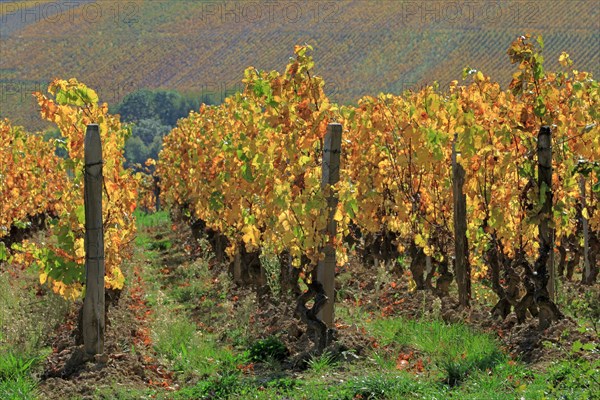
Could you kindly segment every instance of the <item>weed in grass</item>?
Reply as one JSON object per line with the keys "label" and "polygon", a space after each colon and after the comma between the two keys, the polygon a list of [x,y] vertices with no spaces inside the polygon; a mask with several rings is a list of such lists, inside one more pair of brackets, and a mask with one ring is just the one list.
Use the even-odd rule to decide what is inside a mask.
{"label": "weed in grass", "polygon": [[535,394],[541,390],[542,395],[544,389],[532,384],[533,379],[533,375],[529,369],[523,365],[512,361],[507,361],[496,365],[495,367],[485,371],[472,371],[460,386],[454,388],[453,393],[457,398],[474,400],[481,399],[485,394],[485,398],[491,400],[512,400],[516,398],[539,399],[544,398]]}
{"label": "weed in grass", "polygon": [[123,386],[118,383],[111,383],[113,384],[96,388],[94,395],[94,399],[101,400],[134,400],[156,398],[157,394],[157,391],[153,389],[141,389]]}
{"label": "weed in grass", "polygon": [[[198,302],[196,301],[209,292],[212,276],[205,261],[201,259],[187,265],[180,265],[174,270],[170,278],[172,284],[171,296],[177,301],[182,304],[190,303],[188,305],[193,306]],[[204,306],[209,306],[205,304]]]}
{"label": "weed in grass", "polygon": [[150,250],[165,251],[169,250],[172,246],[172,242],[168,239],[162,239],[150,243],[148,247],[149,249]]}
{"label": "weed in grass", "polygon": [[9,352],[2,352],[0,359],[0,399],[32,399],[37,397],[37,382],[31,376],[30,371],[40,360],[42,356],[31,357],[25,356],[8,351]]}
{"label": "weed in grass", "polygon": [[26,357],[16,354],[11,351],[1,356],[0,360],[0,380],[12,379],[18,377],[26,376],[33,365],[39,361],[39,357]]}
{"label": "weed in grass", "polygon": [[347,382],[340,390],[341,398],[350,400],[355,399],[375,400],[376,399],[400,399],[409,398],[408,395],[414,394],[420,391],[420,384],[409,376],[405,374],[392,375],[380,374],[377,374],[359,378],[355,378]]}
{"label": "weed in grass", "polygon": [[147,235],[143,233],[139,232],[136,236],[135,241],[136,246],[140,248],[147,249],[149,248],[152,242],[151,238]]}
{"label": "weed in grass", "polygon": [[396,367],[396,361],[388,357],[384,354],[380,354],[379,352],[374,352],[372,358],[373,356],[373,360],[379,369],[384,370],[394,370]]}
{"label": "weed in grass", "polygon": [[265,386],[268,388],[272,388],[284,391],[289,391],[297,387],[299,383],[296,379],[289,378],[287,377],[283,377],[285,378],[280,378],[274,379],[268,382]]}
{"label": "weed in grass", "polygon": [[256,362],[266,361],[270,358],[280,361],[284,360],[289,355],[289,351],[280,339],[274,336],[267,337],[269,338],[258,340],[249,347],[248,352],[250,360]]}
{"label": "weed in grass", "polygon": [[307,362],[308,367],[313,373],[317,374],[321,374],[330,371],[338,366],[338,361],[334,355],[326,351],[320,355],[311,357]]}
{"label": "weed in grass", "polygon": [[280,264],[277,255],[267,250],[261,252],[260,257],[260,261],[261,265],[265,271],[265,273],[267,280],[267,284],[269,287],[271,292],[275,297],[279,296],[281,292],[280,277]]}
{"label": "weed in grass", "polygon": [[173,398],[177,400],[184,400],[223,399],[228,399],[242,388],[242,384],[240,374],[236,372],[228,372],[221,376],[198,382],[195,386],[184,388],[174,394]]}
{"label": "weed in grass", "polygon": [[3,380],[5,379],[0,379],[0,398],[8,400],[24,400],[37,399],[39,395],[37,387],[37,382],[30,377],[19,376],[14,378]]}
{"label": "weed in grass", "polygon": [[304,392],[305,381],[301,381],[286,377],[280,377],[267,381],[261,380],[247,381],[243,382],[243,386],[236,394],[235,398],[240,399],[271,400],[290,399],[313,399],[317,400],[318,396],[307,396]]}
{"label": "weed in grass", "polygon": [[583,294],[583,297],[578,296],[571,299],[568,303],[568,308],[575,318],[581,319],[588,323],[593,329],[597,337],[600,336],[600,290],[596,288],[591,288]]}
{"label": "weed in grass", "polygon": [[155,349],[158,354],[170,361],[174,370],[185,375],[210,376],[221,370],[235,368],[236,362],[230,350],[222,347],[209,335],[197,331],[195,325],[186,320],[176,320],[177,316],[171,314],[156,322],[154,331],[155,335]]}
{"label": "weed in grass", "polygon": [[0,335],[2,339],[2,343],[6,343],[12,350],[22,354],[37,354],[40,348],[44,348],[47,335],[62,321],[70,303],[52,292],[42,298],[37,297],[34,291],[27,288],[28,280],[35,282],[38,278],[38,271],[27,271],[28,276],[24,277],[23,281],[16,281],[10,277],[8,273],[0,272]]}
{"label": "weed in grass", "polygon": [[[252,324],[250,322],[255,314],[256,308],[256,298],[253,296],[244,296],[235,301],[235,307],[226,315],[219,315],[219,319],[224,319],[222,325],[227,327],[224,331],[225,338],[234,346],[242,348],[249,348],[255,341],[255,336],[252,336]],[[223,279],[219,278],[222,283],[227,283]]]}
{"label": "weed in grass", "polygon": [[23,272],[24,276],[17,280],[0,271],[0,399],[32,399],[37,397],[37,380],[32,378],[32,371],[38,362],[47,355],[46,341],[49,334],[64,317],[69,303],[52,293],[39,298],[31,287],[36,287],[31,283],[38,281],[38,271],[29,270]]}
{"label": "weed in grass", "polygon": [[596,352],[596,345],[593,343],[583,344],[577,340],[573,345],[569,356],[565,359],[550,366],[546,372],[545,380],[547,391],[557,398],[573,398],[600,399],[600,364],[600,359],[596,358],[591,360],[583,357],[581,353],[590,355]]}

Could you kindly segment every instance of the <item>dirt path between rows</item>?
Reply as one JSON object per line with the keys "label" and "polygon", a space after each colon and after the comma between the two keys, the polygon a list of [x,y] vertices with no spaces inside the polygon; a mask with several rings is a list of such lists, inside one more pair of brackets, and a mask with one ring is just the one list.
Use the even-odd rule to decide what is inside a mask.
{"label": "dirt path between rows", "polygon": [[77,339],[76,329],[79,304],[73,305],[65,323],[60,326],[51,342],[53,352],[44,363],[44,371],[40,385],[42,397],[48,399],[91,399],[104,398],[102,392],[137,389],[142,390],[149,387],[169,388],[172,383],[172,374],[157,362],[152,346],[149,323],[153,312],[144,299],[146,289],[140,268],[145,262],[142,249],[136,249],[135,265],[129,265],[125,271],[128,283],[123,291],[115,298],[110,299],[111,294],[107,294],[107,301],[111,303],[108,308],[105,338],[105,354],[92,361],[82,362],[83,350]]}

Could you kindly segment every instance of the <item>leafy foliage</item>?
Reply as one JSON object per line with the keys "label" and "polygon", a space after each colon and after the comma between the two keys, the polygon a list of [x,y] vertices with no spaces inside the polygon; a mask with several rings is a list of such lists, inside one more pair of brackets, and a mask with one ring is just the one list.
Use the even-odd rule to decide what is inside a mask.
{"label": "leafy foliage", "polygon": [[[46,212],[52,214],[56,212],[59,200],[58,192],[62,191],[67,183],[66,176],[55,172],[55,168],[59,160],[54,154],[53,143],[44,141],[41,136],[27,133],[22,128],[13,126],[8,119],[0,121],[0,140],[3,144],[0,150],[0,197],[2,201],[0,205],[0,240],[9,234],[12,226],[16,224],[26,225],[30,217]],[[0,242],[0,256],[0,260],[7,257],[6,250],[4,243]]]}
{"label": "leafy foliage", "polygon": [[252,344],[249,349],[249,359],[252,361],[264,361],[269,359],[269,358],[280,361],[284,359],[288,356],[288,351],[284,344],[276,336],[271,336],[267,338],[259,340]]}
{"label": "leafy foliage", "polygon": [[[28,241],[14,245],[15,252],[14,261],[26,265],[35,265],[40,271],[40,283],[50,283],[54,291],[65,297],[76,298],[81,294],[84,275],[84,198],[83,191],[84,169],[84,140],[86,125],[94,123],[99,124],[104,163],[103,170],[104,178],[103,211],[106,257],[105,261],[107,274],[105,282],[108,288],[121,289],[124,284],[124,277],[119,266],[128,253],[135,234],[134,214],[137,192],[137,181],[131,173],[123,168],[123,148],[125,139],[129,132],[121,126],[118,118],[110,115],[106,104],[98,104],[98,97],[94,91],[74,79],[68,81],[56,79],[49,86],[48,90],[53,99],[39,93],[35,93],[43,118],[56,124],[63,136],[59,144],[69,155],[63,159],[49,159],[46,163],[52,163],[52,169],[47,168],[40,178],[50,183],[62,178],[61,184],[47,186],[53,192],[46,198],[54,201],[51,210],[54,217],[50,223],[49,242],[40,244]],[[11,198],[17,201],[21,198],[27,199],[31,195],[17,191],[12,193]],[[22,166],[28,169],[34,163]],[[53,151],[49,151],[47,155],[53,155]]]}
{"label": "leafy foliage", "polygon": [[[350,221],[363,233],[394,232],[399,251],[413,246],[440,262],[449,262],[454,251],[451,166],[453,146],[466,173],[464,190],[467,197],[469,253],[475,277],[485,277],[489,265],[488,250],[494,246],[507,259],[536,256],[538,249],[538,224],[542,204],[550,190],[553,195],[553,227],[558,239],[575,233],[577,225],[576,206],[581,197],[577,182],[582,171],[575,168],[576,163],[596,163],[600,158],[600,88],[590,73],[575,71],[548,72],[544,67],[542,37],[533,42],[528,35],[516,39],[507,50],[511,62],[519,65],[509,89],[505,91],[481,71],[465,69],[464,78],[470,81],[461,86],[456,80],[445,93],[436,84],[398,95],[384,94],[360,99],[357,106],[338,107],[326,98],[323,80],[315,74],[310,46],[298,46],[284,74],[247,69],[244,74],[244,92],[230,97],[220,106],[202,106],[199,113],[193,112],[168,135],[157,166],[166,202],[182,208],[229,238],[231,257],[240,246],[290,251],[296,265],[309,270],[323,256],[320,252],[326,242],[334,243],[342,265],[346,259],[342,236],[348,234]],[[328,122],[340,121],[345,128],[340,183],[333,188],[320,189],[322,141]],[[552,187],[538,190],[537,179],[536,136],[542,125],[552,125],[554,149]],[[325,200],[331,189],[336,191],[340,200],[334,216],[340,233],[335,239],[325,235]],[[586,214],[594,231],[600,230],[597,194],[588,189]],[[596,174],[586,174],[590,189],[598,185]],[[564,52],[559,60],[565,68],[571,66],[569,56]]]}

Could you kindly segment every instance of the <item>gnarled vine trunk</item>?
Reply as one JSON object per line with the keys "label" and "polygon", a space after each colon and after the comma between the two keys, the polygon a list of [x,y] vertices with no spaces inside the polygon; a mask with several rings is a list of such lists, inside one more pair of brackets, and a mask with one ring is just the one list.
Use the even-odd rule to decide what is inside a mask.
{"label": "gnarled vine trunk", "polygon": [[[309,352],[318,355],[322,354],[325,349],[332,341],[332,332],[322,320],[318,318],[319,311],[323,308],[327,301],[327,297],[321,283],[313,279],[312,282],[307,284],[308,290],[299,296],[296,307],[296,314],[307,326],[307,334],[314,344],[313,348]],[[312,307],[308,307],[307,302],[314,300]]]}
{"label": "gnarled vine trunk", "polygon": [[426,262],[426,257],[423,249],[419,247],[412,243],[409,249],[409,253],[411,258],[410,269],[414,281],[416,285],[417,290],[426,290],[425,280]]}

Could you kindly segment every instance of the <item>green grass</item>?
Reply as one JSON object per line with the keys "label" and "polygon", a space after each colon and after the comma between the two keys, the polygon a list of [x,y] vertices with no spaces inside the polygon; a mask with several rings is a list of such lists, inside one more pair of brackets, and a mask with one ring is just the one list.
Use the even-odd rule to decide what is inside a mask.
{"label": "green grass", "polygon": [[19,272],[23,274],[16,279],[8,273],[0,270],[0,399],[33,399],[38,397],[38,380],[35,376],[40,362],[48,353],[46,342],[48,336],[63,319],[69,303],[53,293],[48,293],[44,296],[40,297],[36,295],[38,278],[37,271],[31,270]]}
{"label": "green grass", "polygon": [[176,315],[172,312],[168,312],[169,316],[163,316],[155,325],[154,330],[155,336],[154,340],[155,349],[160,356],[167,360],[173,370],[186,376],[196,376],[205,377],[212,376],[224,370],[234,369],[238,362],[231,349],[226,348],[215,339],[214,335],[198,330],[195,324],[191,322],[183,315]]}
{"label": "green grass", "polygon": [[40,355],[33,357],[16,353],[12,351],[2,352],[0,359],[0,399],[32,399],[36,398],[38,394],[37,387],[37,382],[31,375],[31,371],[41,359]]}
{"label": "green grass", "polygon": [[5,380],[0,380],[0,398],[4,400],[11,400],[24,399],[22,400],[36,399],[39,395],[37,387],[37,381],[29,376],[19,376],[17,377]]}
{"label": "green grass", "polygon": [[321,374],[329,372],[335,368],[339,365],[334,355],[326,351],[322,354],[318,356],[314,356],[309,359],[307,363],[308,369],[312,372],[316,374]]}
{"label": "green grass", "polygon": [[154,240],[150,237],[147,231],[150,228],[167,227],[170,222],[170,217],[168,211],[161,211],[154,213],[145,213],[137,209],[133,212],[138,230],[135,240],[136,245],[140,248],[147,250],[158,251],[163,251],[168,250],[172,247],[172,243],[168,239]]}
{"label": "green grass", "polygon": [[136,223],[139,228],[148,228],[162,226],[166,226],[170,221],[170,217],[168,212],[163,210],[153,213],[145,213],[141,211],[136,209],[134,213],[134,217],[136,218]]}
{"label": "green grass", "polygon": [[200,259],[193,262],[187,265],[181,265],[173,268],[171,274],[167,278],[169,283],[170,297],[174,299],[181,304],[193,307],[202,296],[210,293],[211,289],[211,281],[212,277],[207,264],[204,260]]}
{"label": "green grass", "polygon": [[[96,400],[134,400],[155,398],[158,394],[157,389],[143,388],[138,388],[126,387],[118,383],[114,383],[107,386],[103,386],[96,389],[93,399]],[[87,399],[90,397],[86,397],[82,399]],[[80,400],[78,399],[70,399],[73,400]]]}
{"label": "green grass", "polygon": [[454,386],[464,379],[471,371],[488,369],[505,360],[506,356],[501,351],[498,344],[491,336],[473,331],[470,327],[459,324],[448,325],[439,320],[409,320],[401,318],[395,319],[380,319],[373,323],[372,328],[373,334],[380,339],[383,345],[391,345],[413,349],[421,353],[430,360],[439,370],[444,372],[444,379],[447,384]]}
{"label": "green grass", "polygon": [[199,381],[196,385],[184,388],[176,393],[173,397],[175,399],[220,399],[236,398],[235,395],[240,393],[243,389],[243,385],[239,372],[229,371],[220,376],[205,380]]}
{"label": "green grass", "polygon": [[[358,359],[351,362],[339,360],[327,354],[312,358],[306,371],[294,372],[283,370],[281,361],[272,355],[262,356],[270,351],[284,350],[276,338],[258,340],[248,321],[255,307],[250,297],[239,299],[234,308],[227,297],[231,284],[225,272],[217,274],[209,268],[209,256],[177,266],[171,260],[177,259],[178,244],[171,244],[168,257],[161,250],[166,246],[170,222],[166,213],[162,217],[142,215],[138,220],[143,247],[138,250],[162,262],[150,261],[145,278],[148,285],[148,298],[156,312],[152,327],[155,349],[162,362],[175,372],[180,389],[175,392],[103,389],[97,398],[148,398],[189,400],[194,399],[282,399],[339,400],[370,399],[462,399],[468,400],[557,399],[597,399],[594,389],[600,369],[598,365],[584,362],[576,352],[549,367],[546,372],[532,371],[528,365],[508,359],[494,337],[460,324],[446,324],[432,316],[418,320],[399,318],[374,318],[367,308],[340,301],[336,313],[346,323],[365,328],[365,335],[372,337],[380,344],[379,348],[362,351]],[[410,369],[397,370],[397,356],[411,352]],[[483,287],[478,300],[492,304],[495,298]],[[237,367],[255,363],[255,374],[244,375]],[[349,287],[347,294],[349,299],[362,294]],[[417,361],[423,362],[423,370],[413,368]],[[167,267],[169,273],[159,273]]]}
{"label": "green grass", "polygon": [[[190,317],[189,310],[196,305],[200,297],[210,289],[211,277],[206,260],[200,259],[186,265],[162,265],[156,262],[161,259],[157,251],[164,250],[176,251],[165,232],[169,228],[170,220],[169,214],[164,211],[152,214],[146,214],[135,211],[139,230],[137,244],[144,255],[153,254],[150,264],[144,271],[148,289],[148,300],[155,310],[157,317],[152,322],[154,349],[170,368],[186,379],[209,379],[224,371],[235,369],[236,360],[231,350],[219,343],[212,334],[198,329],[197,325]],[[158,240],[149,233],[149,228],[158,228]],[[170,271],[166,276],[160,270],[167,267]]]}

